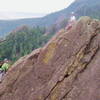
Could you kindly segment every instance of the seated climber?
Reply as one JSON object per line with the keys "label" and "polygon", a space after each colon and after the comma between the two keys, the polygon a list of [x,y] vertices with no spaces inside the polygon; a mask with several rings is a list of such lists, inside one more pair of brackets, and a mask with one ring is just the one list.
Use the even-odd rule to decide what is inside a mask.
{"label": "seated climber", "polygon": [[76,18],[74,12],[71,12],[71,16],[68,22],[68,24],[66,28],[68,30],[73,27],[71,26],[76,22]]}
{"label": "seated climber", "polygon": [[8,69],[9,69],[10,65],[8,64],[8,60],[6,59],[4,59],[4,62],[0,69],[0,82],[2,82],[4,76]]}

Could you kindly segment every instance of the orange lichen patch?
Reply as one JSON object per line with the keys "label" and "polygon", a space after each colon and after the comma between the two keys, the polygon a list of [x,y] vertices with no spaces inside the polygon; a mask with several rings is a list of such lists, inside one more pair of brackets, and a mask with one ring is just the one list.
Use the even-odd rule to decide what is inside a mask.
{"label": "orange lichen patch", "polygon": [[47,64],[52,58],[54,55],[54,54],[56,47],[56,43],[54,42],[52,43],[50,43],[44,56],[43,62]]}
{"label": "orange lichen patch", "polygon": [[58,95],[56,92],[53,96],[52,94],[51,100],[59,100],[57,99]]}
{"label": "orange lichen patch", "polygon": [[39,95],[38,98],[38,100],[43,100],[43,96],[41,95]]}
{"label": "orange lichen patch", "polygon": [[64,81],[65,80],[62,81],[56,85],[56,86],[51,93],[49,97],[50,99],[48,100],[59,100],[60,98],[60,96],[66,87],[66,85]]}
{"label": "orange lichen patch", "polygon": [[50,100],[58,100],[59,94],[60,96],[59,91],[59,86],[58,88],[59,84],[58,83],[57,88],[56,86],[52,92],[51,97],[50,95]]}
{"label": "orange lichen patch", "polygon": [[77,53],[76,58],[75,60],[69,68],[68,71],[68,75],[70,75],[77,67],[82,66],[83,66],[83,64],[80,60],[85,56],[84,54],[84,50],[85,48],[84,47]]}

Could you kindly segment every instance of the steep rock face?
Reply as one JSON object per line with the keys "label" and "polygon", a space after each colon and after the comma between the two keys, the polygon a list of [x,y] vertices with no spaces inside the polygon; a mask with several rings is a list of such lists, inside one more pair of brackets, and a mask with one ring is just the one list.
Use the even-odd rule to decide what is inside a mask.
{"label": "steep rock face", "polygon": [[75,25],[73,25],[72,29],[68,30],[62,30],[50,40],[48,44],[44,47],[36,50],[27,56],[23,57],[16,62],[13,66],[8,72],[3,81],[0,85],[0,100],[99,100],[100,98],[100,21],[92,19],[88,17],[84,17],[77,21]]}

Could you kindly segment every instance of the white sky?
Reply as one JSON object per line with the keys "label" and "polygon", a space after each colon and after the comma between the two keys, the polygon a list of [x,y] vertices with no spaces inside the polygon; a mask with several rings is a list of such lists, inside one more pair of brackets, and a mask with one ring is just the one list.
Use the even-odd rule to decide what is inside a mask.
{"label": "white sky", "polygon": [[64,8],[68,6],[66,5],[68,5],[73,1],[75,0],[0,0],[0,11],[7,11],[22,12],[26,12],[41,13],[48,13],[56,11]]}
{"label": "white sky", "polygon": [[61,10],[61,9],[66,8],[69,4],[73,2],[75,0],[0,0],[0,10],[1,14],[0,14],[1,16],[3,12],[15,12],[13,13],[17,12],[21,12],[34,13],[44,13],[42,14],[46,13],[45,14]]}

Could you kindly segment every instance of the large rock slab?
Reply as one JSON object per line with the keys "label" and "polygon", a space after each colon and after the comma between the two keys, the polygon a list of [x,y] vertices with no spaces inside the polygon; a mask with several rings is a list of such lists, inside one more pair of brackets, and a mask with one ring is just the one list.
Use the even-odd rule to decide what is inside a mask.
{"label": "large rock slab", "polygon": [[70,30],[69,30],[64,29],[59,32],[42,48],[36,50],[27,56],[23,57],[16,62],[8,72],[5,78],[0,86],[0,100],[99,100],[100,98],[100,21],[86,17],[82,17],[76,22]]}

